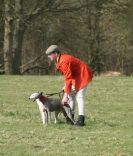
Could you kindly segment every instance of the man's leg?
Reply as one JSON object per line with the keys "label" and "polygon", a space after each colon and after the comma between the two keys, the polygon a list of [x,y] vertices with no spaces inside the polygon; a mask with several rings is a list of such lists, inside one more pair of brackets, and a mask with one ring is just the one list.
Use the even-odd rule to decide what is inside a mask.
{"label": "man's leg", "polygon": [[84,100],[85,95],[87,87],[86,87],[84,88],[83,88],[77,92],[76,98],[78,106],[78,111],[79,115],[78,120],[76,124],[79,126],[84,126],[85,117],[84,108],[85,103]]}
{"label": "man's leg", "polygon": [[68,100],[69,98],[68,102],[72,111],[72,117],[74,120],[74,115],[75,107],[75,103],[76,101],[75,100],[76,92],[74,92],[72,91],[68,96]]}

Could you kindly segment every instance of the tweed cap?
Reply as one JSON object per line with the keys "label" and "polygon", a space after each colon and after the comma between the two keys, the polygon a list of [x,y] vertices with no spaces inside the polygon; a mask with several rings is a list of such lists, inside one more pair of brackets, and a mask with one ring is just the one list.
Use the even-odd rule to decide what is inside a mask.
{"label": "tweed cap", "polygon": [[52,45],[49,47],[48,48],[46,51],[47,56],[48,55],[52,53],[57,51],[58,52],[59,51],[59,47],[56,45]]}

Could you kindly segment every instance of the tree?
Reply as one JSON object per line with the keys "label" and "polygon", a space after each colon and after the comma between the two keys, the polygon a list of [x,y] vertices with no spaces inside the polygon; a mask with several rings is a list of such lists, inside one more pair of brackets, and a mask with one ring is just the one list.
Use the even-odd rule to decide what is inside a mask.
{"label": "tree", "polygon": [[[77,10],[83,6],[76,6],[76,7],[69,5],[72,3],[67,3],[64,1],[60,0],[56,1],[52,0],[48,0],[40,1],[41,0],[29,1],[28,2],[21,0],[6,0],[4,1],[5,7],[5,25],[4,44],[4,59],[5,73],[8,74],[20,74],[20,70],[22,51],[23,44],[23,40],[24,34],[28,26],[34,22],[34,20],[42,14],[46,17],[47,15],[47,13],[52,13]],[[27,10],[23,6],[26,4],[31,4],[33,5],[29,8],[29,6]]]}
{"label": "tree", "polygon": [[[6,0],[4,4],[5,4],[5,21],[4,46],[4,59],[5,73],[8,74],[20,74],[20,70],[19,67],[21,63],[21,58],[22,46],[23,38],[25,27],[24,23],[23,23],[21,18],[22,10],[22,0],[15,0],[13,5],[12,1],[8,0]],[[15,15],[14,13],[15,11]]]}
{"label": "tree", "polygon": [[[5,28],[4,33],[4,44],[1,41],[0,47],[4,46],[4,56],[5,74],[14,74],[27,73],[31,70],[36,69],[29,73],[38,73],[38,69],[40,74],[49,74],[49,70],[40,72],[40,70],[44,70],[48,63],[44,52],[47,47],[52,44],[57,44],[63,48],[66,51],[82,59],[87,63],[91,64],[92,68],[98,73],[107,70],[117,70],[125,72],[125,68],[129,72],[131,71],[132,59],[132,23],[132,1],[130,0],[87,0],[30,0],[26,1],[20,0],[5,0],[4,3],[5,7],[0,6],[1,11],[5,9],[5,24],[3,27],[1,22],[0,26]],[[3,39],[0,35],[0,39]],[[2,62],[2,58],[0,61]]]}
{"label": "tree", "polygon": [[130,39],[131,29],[129,26],[129,22],[131,25],[131,20],[129,20],[129,16],[131,19],[131,15],[129,15],[129,10],[130,12],[132,7],[133,2],[130,0],[129,1],[123,0],[113,0],[112,2],[108,3],[104,6],[104,13],[102,16],[102,23],[104,40],[102,43],[102,47],[104,55],[103,56],[104,67],[103,70],[114,70],[119,71],[123,73],[127,73],[132,72],[132,69],[130,68],[130,71],[127,71],[127,67],[129,69],[127,66],[131,66],[132,59],[131,52],[133,47],[131,45]]}
{"label": "tree", "polygon": [[4,73],[3,66],[3,42],[4,30],[3,32],[4,28],[4,24],[3,11],[3,7],[4,9],[3,5],[3,1],[1,0],[0,1],[0,5],[1,3],[0,8],[0,74],[3,73]]}
{"label": "tree", "polygon": [[102,51],[101,46],[102,38],[102,34],[101,19],[104,7],[105,4],[109,2],[110,1],[100,0],[102,1],[94,0],[89,1],[85,0],[80,3],[85,3],[87,7],[83,9],[82,8],[81,14],[81,18],[83,22],[84,26],[81,26],[85,29],[83,29],[84,33],[84,37],[82,36],[84,41],[86,42],[86,55],[85,55],[87,60],[91,60],[86,62],[90,63],[93,70],[99,74],[102,70]]}

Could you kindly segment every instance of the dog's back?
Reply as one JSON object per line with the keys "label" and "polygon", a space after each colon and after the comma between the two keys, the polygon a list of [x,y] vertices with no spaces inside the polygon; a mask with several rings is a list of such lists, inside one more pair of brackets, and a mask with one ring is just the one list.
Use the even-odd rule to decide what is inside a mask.
{"label": "dog's back", "polygon": [[62,108],[61,100],[57,99],[55,99],[47,98],[44,103],[45,107],[48,108],[50,112],[57,111],[62,111],[63,107]]}

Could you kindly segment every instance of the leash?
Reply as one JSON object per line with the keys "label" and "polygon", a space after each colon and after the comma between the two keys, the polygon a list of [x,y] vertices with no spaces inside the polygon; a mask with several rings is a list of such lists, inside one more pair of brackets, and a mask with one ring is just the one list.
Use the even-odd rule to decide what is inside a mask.
{"label": "leash", "polygon": [[62,89],[61,91],[53,93],[45,94],[46,95],[48,96],[46,97],[54,96],[52,95],[57,95],[58,94],[61,100],[61,93],[65,93],[64,92]]}

